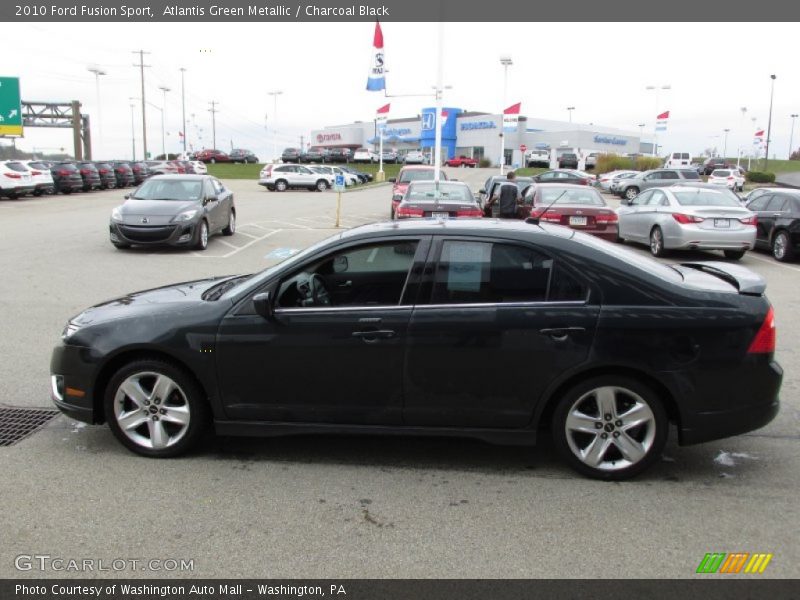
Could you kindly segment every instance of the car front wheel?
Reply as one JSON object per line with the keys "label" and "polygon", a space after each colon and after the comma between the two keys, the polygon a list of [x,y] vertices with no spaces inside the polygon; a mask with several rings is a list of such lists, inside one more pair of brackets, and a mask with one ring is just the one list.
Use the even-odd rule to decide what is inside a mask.
{"label": "car front wheel", "polygon": [[169,363],[153,359],[145,359],[129,363],[114,374],[106,388],[104,400],[105,416],[113,433],[122,444],[137,454],[157,458],[177,456],[189,450],[201,437],[208,422],[208,407],[200,386],[184,371]]}
{"label": "car front wheel", "polygon": [[195,242],[195,248],[201,251],[206,249],[208,245],[209,231],[207,222],[205,220],[201,220],[197,227],[197,230]]}
{"label": "car front wheel", "polygon": [[639,474],[659,458],[667,439],[668,421],[663,405],[655,392],[648,386],[635,379],[623,376],[609,375],[591,378],[575,386],[565,393],[557,405],[553,418],[553,430],[554,442],[559,452],[573,469],[592,478],[611,480],[624,480]]}
{"label": "car front wheel", "polygon": [[633,200],[639,194],[639,190],[635,186],[631,186],[626,189],[624,193],[625,198],[629,200]]}
{"label": "car front wheel", "polygon": [[236,227],[236,218],[235,213],[232,209],[229,213],[228,225],[222,231],[223,235],[230,236],[234,235]]}

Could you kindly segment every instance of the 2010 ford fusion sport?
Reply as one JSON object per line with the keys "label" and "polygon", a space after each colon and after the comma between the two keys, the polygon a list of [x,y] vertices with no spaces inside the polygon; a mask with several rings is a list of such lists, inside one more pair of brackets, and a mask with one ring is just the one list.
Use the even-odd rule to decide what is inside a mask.
{"label": "2010 ford fusion sport", "polygon": [[474,437],[499,443],[534,444],[539,430],[549,426],[560,454],[578,472],[601,479],[631,478],[659,458],[671,423],[676,424],[680,444],[693,444],[740,434],[766,425],[777,413],[782,371],[774,359],[775,324],[762,279],[739,265],[711,261],[667,266],[579,232],[544,224],[468,220],[376,224],[351,230],[313,246],[278,265],[256,274],[194,281],[136,293],[89,308],[69,321],[51,362],[53,400],[65,414],[88,423],[108,423],[115,436],[132,451],[151,457],[175,456],[195,445],[208,425],[224,435],[280,435],[300,433],[379,433]]}

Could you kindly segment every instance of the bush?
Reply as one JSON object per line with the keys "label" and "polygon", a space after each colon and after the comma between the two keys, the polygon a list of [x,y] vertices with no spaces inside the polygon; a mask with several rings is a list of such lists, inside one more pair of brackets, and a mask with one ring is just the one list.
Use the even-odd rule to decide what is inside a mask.
{"label": "bush", "polygon": [[746,179],[751,182],[758,183],[774,183],[775,179],[775,174],[770,172],[748,171],[746,175]]}
{"label": "bush", "polygon": [[492,165],[491,160],[487,158],[481,158],[479,162],[479,168],[490,168]]}
{"label": "bush", "polygon": [[635,161],[635,169],[639,171],[643,171],[660,168],[664,165],[664,161],[661,157],[654,157],[638,156]]}
{"label": "bush", "polygon": [[600,174],[616,170],[629,169],[633,169],[633,162],[630,157],[625,157],[612,154],[602,154],[598,156],[595,168],[596,173]]}

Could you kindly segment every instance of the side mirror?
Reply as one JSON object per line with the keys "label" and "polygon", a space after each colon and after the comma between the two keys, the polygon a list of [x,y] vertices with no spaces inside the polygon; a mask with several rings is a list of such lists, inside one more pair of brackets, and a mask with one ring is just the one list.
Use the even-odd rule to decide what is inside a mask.
{"label": "side mirror", "polygon": [[478,190],[478,194],[486,194],[486,190],[482,188],[483,189]]}
{"label": "side mirror", "polygon": [[258,314],[267,320],[271,320],[274,318],[274,314],[272,305],[270,292],[264,292],[255,295],[253,298],[253,305],[256,312]]}
{"label": "side mirror", "polygon": [[207,204],[218,200],[218,197],[216,196],[208,196],[204,198],[203,204],[204,206]]}
{"label": "side mirror", "polygon": [[396,183],[396,178],[389,178],[388,181],[392,183]]}

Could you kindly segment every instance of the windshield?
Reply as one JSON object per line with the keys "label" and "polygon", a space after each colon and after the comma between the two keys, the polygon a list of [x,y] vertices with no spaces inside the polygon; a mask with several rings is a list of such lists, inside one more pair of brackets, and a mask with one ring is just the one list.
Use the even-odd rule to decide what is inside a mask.
{"label": "windshield", "polygon": [[706,189],[697,189],[689,191],[672,191],[680,205],[685,206],[710,206],[733,207],[740,207],[741,203],[735,195],[727,190],[723,191],[710,190]]}
{"label": "windshield", "polygon": [[468,187],[450,183],[441,183],[437,191],[435,184],[431,183],[415,183],[410,186],[405,199],[407,201],[431,201],[436,200],[443,203],[450,202],[457,203],[470,202],[475,201]]}
{"label": "windshield", "polygon": [[567,204],[572,205],[601,206],[607,205],[601,197],[595,190],[588,188],[579,190],[568,188],[552,188],[542,189],[538,203],[545,205],[554,203],[557,205],[563,205]]}
{"label": "windshield", "polygon": [[199,200],[202,196],[202,180],[187,180],[151,179],[138,188],[132,198],[138,200],[162,200],[185,201]]}
{"label": "windshield", "polygon": [[[414,181],[428,181],[433,180],[435,171],[432,169],[413,169],[411,170],[406,170],[402,171],[398,180],[399,183],[408,183]],[[446,178],[444,172],[442,172],[442,179]]]}

